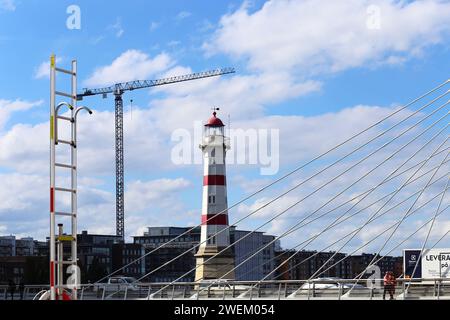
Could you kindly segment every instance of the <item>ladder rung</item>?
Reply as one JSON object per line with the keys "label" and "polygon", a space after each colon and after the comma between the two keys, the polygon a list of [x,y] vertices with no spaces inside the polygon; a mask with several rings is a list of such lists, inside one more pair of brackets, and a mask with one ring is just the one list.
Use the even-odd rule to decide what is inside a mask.
{"label": "ladder rung", "polygon": [[55,238],[59,241],[64,241],[69,242],[74,241],[74,237],[73,236],[65,235],[61,235],[63,236],[58,236]]}
{"label": "ladder rung", "polygon": [[58,143],[59,143],[65,144],[73,146],[73,142],[69,141],[63,140],[58,139],[57,142]]}
{"label": "ladder rung", "polygon": [[57,116],[57,119],[65,120],[68,121],[73,122],[73,118],[69,117],[61,116]]}
{"label": "ladder rung", "polygon": [[64,216],[75,216],[75,215],[71,213],[59,212],[55,212],[55,215]]}
{"label": "ladder rung", "polygon": [[68,74],[75,76],[77,74],[73,72],[65,69],[59,68],[55,68],[56,71]]}
{"label": "ladder rung", "polygon": [[65,192],[76,193],[76,190],[64,188],[56,187],[55,190],[58,191]]}
{"label": "ladder rung", "polygon": [[55,261],[55,265],[56,264],[71,265],[76,263],[75,262],[69,261]]}
{"label": "ladder rung", "polygon": [[74,169],[75,171],[76,167],[77,166],[68,165],[59,163],[55,163],[55,166],[58,167],[70,169]]}
{"label": "ladder rung", "polygon": [[65,93],[63,92],[55,91],[55,94],[61,96],[67,97],[69,98],[76,99],[76,96],[74,96],[70,94]]}

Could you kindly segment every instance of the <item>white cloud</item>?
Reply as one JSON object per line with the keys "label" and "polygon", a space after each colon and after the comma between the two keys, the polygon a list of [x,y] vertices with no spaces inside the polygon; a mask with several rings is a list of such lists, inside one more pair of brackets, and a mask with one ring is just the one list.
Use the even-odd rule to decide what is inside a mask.
{"label": "white cloud", "polygon": [[182,206],[176,194],[179,192],[189,187],[191,183],[182,177],[177,179],[161,179],[150,181],[134,181],[127,186],[127,191],[126,195],[130,210],[133,212],[146,210],[150,210],[155,207],[155,202],[160,207],[162,207],[167,210],[171,210],[174,215]]}
{"label": "white cloud", "polygon": [[[44,239],[48,234],[48,176],[37,174],[0,174],[0,179],[4,182],[0,186],[0,234],[7,232]],[[169,214],[173,218],[182,219],[185,211],[184,205],[180,199],[182,191],[190,186],[190,182],[183,178],[176,179],[162,179],[150,181],[131,181],[126,187],[126,202],[127,206],[126,225],[127,236],[140,234],[144,227],[161,223],[161,217]],[[79,183],[79,199],[78,204],[79,222],[79,231],[88,230],[92,233],[100,233],[113,234],[115,229],[115,200],[113,191],[105,191],[98,188],[101,184],[89,179],[80,178]],[[57,210],[62,211],[70,211],[70,199],[57,193]],[[69,182],[64,179],[57,182],[61,184]]]}
{"label": "white cloud", "polygon": [[168,69],[174,63],[170,57],[166,54],[162,53],[152,58],[147,54],[138,50],[128,50],[115,59],[110,65],[97,68],[94,72],[84,83],[88,87],[108,85],[116,83],[134,80],[145,80],[155,75]]}
{"label": "white cloud", "polygon": [[116,37],[119,38],[123,35],[125,31],[123,27],[122,26],[122,21],[120,17],[118,18],[117,18],[115,23],[112,25],[108,26],[108,29],[113,30],[113,33],[114,31]]}
{"label": "white cloud", "polygon": [[31,108],[42,105],[43,101],[37,101],[31,102],[18,99],[14,101],[10,100],[6,100],[0,99],[0,130],[2,130],[7,122],[10,118],[13,113],[17,112],[30,110]]}
{"label": "white cloud", "polygon": [[[170,158],[170,149],[166,146],[171,136],[165,136],[156,128],[150,110],[142,110],[136,105],[133,110],[133,117],[127,112],[124,116],[124,124],[126,128],[124,137],[126,146],[125,151],[128,172],[140,173],[147,170],[149,163],[161,168],[167,168],[171,166]],[[114,171],[115,156],[114,151],[114,112],[98,112],[94,111],[94,115],[80,114],[78,126],[79,162],[79,172],[88,175],[112,175]],[[0,166],[16,170],[23,173],[38,173],[48,170],[48,138],[49,122],[34,125],[22,124],[15,125],[4,134],[0,136]],[[68,127],[62,125],[58,128],[61,139],[68,139],[69,135]],[[58,148],[58,161],[68,161],[68,155],[63,148]],[[155,153],[154,150],[161,150]],[[102,153],[102,157],[97,156]]]}
{"label": "white cloud", "polygon": [[[11,168],[22,173],[36,173],[48,169],[48,137],[49,127],[48,123],[38,124],[33,126],[24,124],[19,124],[15,125],[3,135],[0,138],[0,165],[4,168]],[[17,148],[18,144],[22,147]]]}
{"label": "white cloud", "polygon": [[[236,11],[222,17],[219,28],[209,42],[205,43],[204,47],[209,54],[223,53],[240,58],[248,58],[250,68],[261,71],[288,70],[292,68],[303,74],[329,73],[356,67],[380,63],[397,63],[420,53],[428,46],[444,42],[450,28],[447,22],[450,17],[450,3],[442,1],[417,1],[409,2],[389,0],[370,0],[328,1],[308,0],[302,1],[281,0],[266,2],[261,9],[251,13],[246,4]],[[381,22],[380,29],[371,29],[367,27],[367,22],[370,17],[367,10],[372,5],[379,7]]]}
{"label": "white cloud", "polygon": [[178,13],[176,17],[177,20],[182,20],[187,18],[191,16],[193,14],[190,12],[186,11],[182,11]]}
{"label": "white cloud", "polygon": [[[0,214],[3,218],[5,214],[17,213],[21,211],[33,209],[41,207],[44,203],[47,204],[48,194],[43,192],[35,192],[40,189],[44,190],[48,183],[48,179],[37,175],[9,174],[1,174],[0,178],[2,182],[0,198]],[[23,220],[25,217],[17,217],[17,219]]]}
{"label": "white cloud", "polygon": [[[36,68],[35,69],[34,74],[34,78],[37,79],[49,78],[50,76],[50,61],[44,61]],[[62,58],[58,57],[56,59],[56,63],[60,63],[64,60]]]}
{"label": "white cloud", "polygon": [[159,28],[160,24],[160,23],[154,21],[152,22],[151,23],[149,29],[152,32]]}
{"label": "white cloud", "polygon": [[[211,107],[217,106],[226,111],[220,115],[225,119],[228,114],[232,115],[232,120],[237,119],[257,119],[263,116],[265,107],[316,91],[321,90],[321,83],[316,81],[294,82],[288,74],[274,74],[225,76],[221,78],[213,78],[181,83],[171,86],[167,86],[153,89],[157,92],[165,92],[169,96],[151,102],[152,112],[157,120],[156,125],[166,132],[170,132],[177,128],[191,129],[195,121],[205,121],[210,115]],[[184,74],[187,70],[180,69],[177,73]],[[184,106],[176,109],[172,106]]]}
{"label": "white cloud", "polygon": [[0,0],[0,10],[9,11],[15,11],[16,9],[16,7],[15,0]]}
{"label": "white cloud", "polygon": [[105,39],[105,36],[101,35],[94,37],[90,40],[90,43],[94,44],[92,45],[96,45],[98,44]]}

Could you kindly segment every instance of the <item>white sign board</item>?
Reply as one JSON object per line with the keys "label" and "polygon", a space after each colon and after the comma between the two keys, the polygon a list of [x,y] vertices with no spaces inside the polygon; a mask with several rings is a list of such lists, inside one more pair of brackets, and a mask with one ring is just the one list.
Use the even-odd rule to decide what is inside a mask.
{"label": "white sign board", "polygon": [[429,250],[424,250],[422,258],[422,278],[450,278],[450,271],[449,267],[450,259],[450,249],[433,249]]}
{"label": "white sign board", "polygon": [[[425,249],[423,253],[421,253],[420,249],[408,249],[404,251],[404,268],[405,276],[416,278],[430,279],[437,278],[450,278],[450,249]],[[412,277],[412,273],[417,262],[416,273]]]}

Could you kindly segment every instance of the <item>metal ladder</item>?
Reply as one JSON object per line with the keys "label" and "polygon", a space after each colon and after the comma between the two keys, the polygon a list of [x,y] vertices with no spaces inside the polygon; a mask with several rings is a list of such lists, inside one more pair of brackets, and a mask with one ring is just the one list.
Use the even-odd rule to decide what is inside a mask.
{"label": "metal ladder", "polygon": [[[77,116],[80,110],[85,110],[92,114],[91,110],[85,107],[77,107],[77,61],[72,61],[72,66],[71,70],[67,70],[56,67],[56,57],[52,54],[50,64],[50,88],[51,92],[50,97],[50,300],[59,300],[64,298],[65,289],[71,290],[71,299],[77,299],[77,286],[79,283],[79,270],[77,264],[77,153]],[[57,72],[69,75],[71,79],[71,93],[65,93],[56,90],[56,76]],[[63,193],[70,193],[71,197],[71,208],[70,212],[65,212],[57,211],[55,207],[57,195]],[[70,188],[65,188],[60,186],[56,186],[56,168],[60,168],[70,170]],[[70,148],[70,164],[56,163],[56,147],[65,146]],[[58,131],[59,121],[64,121],[70,123],[71,133],[71,141],[59,139]],[[71,233],[65,234],[63,228],[63,224],[58,223],[58,235],[56,235],[56,221],[58,217],[71,217]],[[67,272],[72,274],[71,278],[74,283],[64,285],[64,265],[68,266]],[[70,257],[64,261],[64,243],[71,243]],[[62,107],[67,107],[70,111],[70,117],[59,115]],[[69,102],[56,102],[57,97],[70,98]]]}

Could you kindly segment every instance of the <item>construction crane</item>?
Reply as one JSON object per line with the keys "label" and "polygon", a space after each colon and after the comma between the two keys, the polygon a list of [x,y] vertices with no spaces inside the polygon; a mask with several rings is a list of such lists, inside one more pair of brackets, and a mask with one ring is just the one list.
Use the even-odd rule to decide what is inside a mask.
{"label": "construction crane", "polygon": [[106,99],[108,94],[114,94],[115,98],[115,144],[116,166],[116,235],[121,236],[123,241],[125,236],[124,227],[124,150],[123,127],[123,101],[122,97],[125,92],[128,91],[172,84],[206,78],[235,73],[235,68],[222,68],[203,72],[171,77],[157,80],[141,80],[118,83],[109,87],[93,89],[83,89],[82,93],[77,94],[77,100],[83,100],[84,97],[102,95]]}

